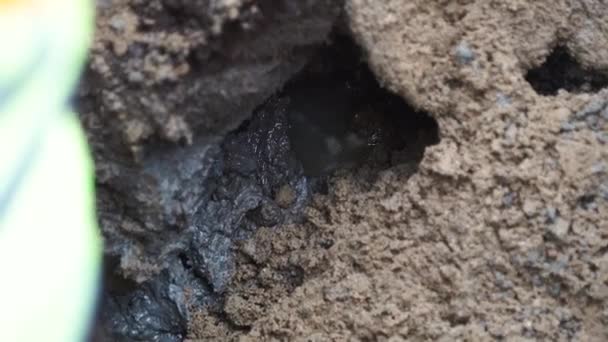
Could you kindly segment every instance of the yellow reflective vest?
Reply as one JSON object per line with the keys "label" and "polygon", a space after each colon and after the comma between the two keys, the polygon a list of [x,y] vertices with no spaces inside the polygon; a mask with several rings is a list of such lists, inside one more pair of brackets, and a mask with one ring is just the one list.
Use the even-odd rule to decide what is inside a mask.
{"label": "yellow reflective vest", "polygon": [[100,275],[101,243],[96,224],[93,171],[92,162],[85,138],[76,116],[69,111],[68,101],[83,66],[93,27],[93,4],[84,0],[0,0],[0,37],[3,47],[0,57],[0,341],[82,341],[88,331]]}

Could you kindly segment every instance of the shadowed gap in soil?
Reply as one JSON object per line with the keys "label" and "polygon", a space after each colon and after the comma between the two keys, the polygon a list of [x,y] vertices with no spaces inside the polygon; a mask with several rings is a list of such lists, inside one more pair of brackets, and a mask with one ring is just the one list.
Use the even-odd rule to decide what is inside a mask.
{"label": "shadowed gap in soil", "polygon": [[333,43],[321,51],[299,75],[289,82],[279,96],[289,99],[287,114],[289,126],[288,132],[291,146],[306,175],[312,177],[325,176],[338,169],[351,168],[364,165],[380,169],[404,162],[419,161],[422,157],[425,147],[438,142],[438,130],[436,122],[426,113],[417,112],[401,98],[380,87],[372,73],[362,59],[357,47],[345,37],[334,37]]}
{"label": "shadowed gap in soil", "polygon": [[[344,36],[334,36],[298,75],[285,85],[282,90],[256,109],[251,118],[227,136],[218,147],[214,165],[207,179],[203,179],[209,191],[194,214],[186,220],[188,226],[176,248],[174,257],[168,259],[169,267],[156,277],[141,284],[134,284],[108,272],[101,316],[102,336],[128,341],[145,340],[179,341],[185,337],[197,312],[203,311],[213,316],[230,330],[245,332],[250,328],[249,323],[231,321],[224,309],[226,295],[236,287],[233,277],[239,268],[234,255],[239,243],[249,239],[260,226],[280,230],[282,225],[299,222],[313,192],[328,192],[326,179],[339,170],[366,168],[374,173],[402,163],[419,164],[426,147],[439,142],[438,125],[428,114],[416,111],[402,99],[380,87],[354,43]],[[284,280],[290,292],[306,280],[296,268],[283,270]]]}
{"label": "shadowed gap in soil", "polygon": [[602,73],[598,70],[588,69],[584,68],[576,59],[571,56],[566,48],[558,45],[546,59],[543,64],[528,71],[525,78],[540,95],[549,96],[557,95],[560,89],[575,93],[596,92],[608,85],[608,75]]}

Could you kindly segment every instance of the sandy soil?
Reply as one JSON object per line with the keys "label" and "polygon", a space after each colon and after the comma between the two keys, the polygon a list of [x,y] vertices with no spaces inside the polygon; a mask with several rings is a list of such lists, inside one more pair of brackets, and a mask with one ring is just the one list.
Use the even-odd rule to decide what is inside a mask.
{"label": "sandy soil", "polygon": [[323,254],[313,250],[305,260],[328,260],[326,269],[305,279],[303,285],[268,309],[268,314],[254,323],[252,331],[243,340],[382,340],[423,339],[444,340],[533,339],[602,341],[608,338],[608,253],[608,187],[607,106],[608,91],[575,94],[561,91],[555,96],[539,96],[524,77],[527,69],[540,65],[556,45],[564,45],[581,64],[605,71],[608,52],[608,9],[598,1],[379,1],[351,0],[347,4],[351,30],[368,53],[369,62],[384,84],[421,108],[429,111],[439,122],[442,142],[428,149],[417,173],[410,177],[398,168],[385,171],[368,191],[354,176],[336,177],[331,194],[319,200],[309,216],[321,234],[331,234],[336,243]]}
{"label": "sandy soil", "polygon": [[[395,1],[347,0],[344,24],[364,50],[366,60],[382,84],[438,120],[441,142],[426,149],[422,163],[397,165],[379,173],[365,168],[352,172],[340,172],[332,177],[327,195],[316,194],[306,213],[306,223],[259,229],[252,238],[238,244],[236,270],[225,296],[222,316],[201,309],[193,312],[188,331],[191,340],[204,339],[340,341],[459,340],[563,340],[602,341],[608,337],[608,90],[595,91],[590,85],[565,85],[553,95],[540,95],[526,78],[527,71],[540,65],[560,45],[585,70],[600,74],[608,72],[608,8],[599,0],[488,1],[484,0]],[[131,146],[145,146],[147,137],[157,135],[169,141],[189,140],[196,123],[195,114],[188,112],[183,120],[164,118],[173,124],[148,125],[141,115],[121,128]],[[174,77],[191,79],[189,67],[172,64]],[[180,45],[165,47],[178,55],[195,40],[185,37]],[[139,264],[123,267],[136,275],[147,274]],[[145,17],[142,5],[141,13],[115,10],[116,15]],[[115,54],[125,50],[122,37],[112,45]],[[95,68],[104,68],[97,51],[92,60]],[[285,188],[277,201],[284,202],[290,191]],[[117,174],[101,179],[124,179]],[[268,82],[283,82],[283,75]],[[103,204],[102,209],[112,212],[112,207]],[[234,124],[222,124],[222,132]],[[263,90],[260,99],[273,90]]]}

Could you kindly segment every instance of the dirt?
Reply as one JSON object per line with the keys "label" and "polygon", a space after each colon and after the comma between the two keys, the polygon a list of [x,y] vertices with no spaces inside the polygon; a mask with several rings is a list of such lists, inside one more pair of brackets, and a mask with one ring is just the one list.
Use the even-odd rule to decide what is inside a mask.
{"label": "dirt", "polygon": [[[429,137],[429,125],[416,125],[411,131],[394,123],[406,143],[378,160],[359,163],[361,158],[348,156],[337,166],[322,162],[329,174],[312,187],[301,217],[264,225],[264,207],[253,207],[250,234],[230,240],[230,272],[223,278],[221,294],[208,295],[216,302],[190,301],[185,320],[170,326],[174,339],[209,340],[299,340],[322,341],[363,340],[569,340],[602,341],[608,339],[608,92],[605,81],[608,73],[608,8],[600,0],[522,1],[397,1],[347,0],[342,18],[328,17],[314,39],[302,43],[297,31],[280,30],[285,12],[264,23],[265,35],[224,32],[226,20],[248,26],[256,12],[247,1],[202,1],[213,10],[185,2],[147,2],[115,1],[101,12],[97,43],[82,93],[85,124],[97,153],[101,216],[108,255],[119,256],[113,271],[142,282],[126,292],[165,293],[145,290],[147,285],[166,284],[157,277],[174,279],[178,269],[189,270],[170,253],[190,250],[178,246],[188,234],[181,227],[197,215],[196,200],[206,191],[207,163],[180,177],[166,201],[164,195],[142,196],[151,187],[141,175],[148,159],[166,166],[204,158],[208,148],[242,123],[257,107],[295,75],[327,36],[332,25],[347,33],[362,47],[363,59],[381,84],[407,102],[399,112],[413,123],[415,112],[426,112],[438,122],[440,141]],[[262,81],[252,99],[241,82],[243,64],[257,68],[269,59],[240,56],[247,50],[260,57],[255,37],[267,37],[282,32],[298,60],[278,59],[287,70]],[[306,171],[303,165],[279,180],[262,194],[261,201],[285,211],[294,206],[300,196],[295,185]],[[312,1],[312,12],[301,11],[302,27],[317,27],[321,3]],[[122,58],[145,38],[152,47],[149,59],[139,52]],[[284,93],[268,102],[290,121],[290,114],[281,112],[281,98],[297,99],[298,94]],[[365,138],[375,125],[363,119],[362,127],[346,129]],[[187,285],[212,282],[217,273],[188,278]],[[234,73],[240,81],[204,82],[212,77]],[[139,70],[144,82],[130,87],[127,74]],[[122,17],[122,32],[110,32],[114,16]],[[192,21],[163,20],[165,13],[190,17]],[[227,92],[220,104],[196,100],[218,97],[221,89]],[[306,153],[295,144],[284,160]],[[172,172],[150,172],[159,179],[174,179]],[[141,339],[148,335],[114,333],[114,337]],[[209,51],[209,68],[195,58]],[[194,38],[190,25],[196,26],[206,39]],[[374,117],[383,116],[376,110],[360,111]],[[169,65],[158,51],[170,51]],[[180,39],[165,39],[170,32],[178,32]],[[344,130],[325,136],[348,137]],[[265,71],[250,76],[254,85]],[[238,111],[232,110],[232,102],[241,104]],[[389,125],[399,120],[388,114]],[[196,192],[183,191],[194,183]],[[217,143],[221,152],[229,145]],[[331,143],[323,153],[332,153]],[[391,142],[395,133],[385,134]]]}
{"label": "dirt", "polygon": [[[140,0],[98,1],[97,35],[92,50],[89,66],[78,95],[78,108],[95,154],[98,186],[98,206],[108,254],[120,259],[122,271],[129,277],[143,281],[167,267],[168,257],[196,208],[196,201],[208,191],[199,181],[210,172],[209,167],[223,136],[238,127],[254,110],[300,70],[329,33],[338,12],[338,6],[331,1],[321,0],[301,4],[295,1],[283,1],[273,5],[271,1],[209,0],[204,1]],[[174,149],[182,155],[175,158]]]}

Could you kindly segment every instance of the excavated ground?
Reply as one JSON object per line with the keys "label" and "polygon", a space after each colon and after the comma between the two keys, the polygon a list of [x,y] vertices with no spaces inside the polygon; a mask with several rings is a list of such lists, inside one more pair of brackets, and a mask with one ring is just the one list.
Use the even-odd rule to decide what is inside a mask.
{"label": "excavated ground", "polygon": [[600,341],[608,339],[608,93],[608,9],[601,0],[422,1],[376,0],[319,1],[206,0],[98,1],[98,34],[78,104],[96,156],[100,221],[106,242],[107,282],[95,339],[179,341],[184,340],[446,340],[536,339]]}

